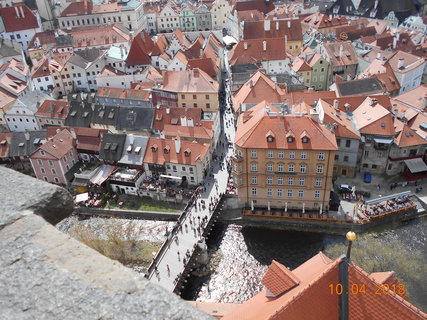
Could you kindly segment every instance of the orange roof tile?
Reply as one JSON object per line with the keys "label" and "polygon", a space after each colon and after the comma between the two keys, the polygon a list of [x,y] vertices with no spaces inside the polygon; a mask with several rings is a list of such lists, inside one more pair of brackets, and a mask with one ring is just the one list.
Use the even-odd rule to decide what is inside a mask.
{"label": "orange roof tile", "polygon": [[424,84],[420,86],[407,92],[393,98],[391,101],[400,103],[408,107],[410,107],[419,111],[423,111],[425,109],[427,98],[427,84]]}
{"label": "orange roof tile", "polygon": [[[26,5],[22,3],[16,3],[12,5],[14,6],[0,8],[0,15],[2,18],[4,27],[6,32],[15,32],[30,29],[35,29],[40,27],[38,24],[37,19],[33,11]],[[19,17],[16,13],[15,8],[19,9]],[[24,14],[24,17],[22,17],[21,10]]]}
{"label": "orange roof tile", "polygon": [[300,280],[289,270],[286,267],[274,260],[273,260],[262,280],[262,284],[275,296],[278,296],[283,293],[291,289],[299,284]]}
{"label": "orange roof tile", "polygon": [[287,101],[289,105],[295,105],[304,102],[309,105],[313,105],[320,99],[324,99],[328,98],[335,99],[336,95],[335,91],[308,91],[306,92],[292,92],[288,93],[283,96],[284,101]]}
{"label": "orange roof tile", "polygon": [[173,92],[199,92],[201,93],[218,92],[218,85],[217,81],[211,78],[207,73],[202,70],[198,69],[191,69],[193,70],[175,71],[166,71],[164,75],[163,84],[163,90]]}
{"label": "orange roof tile", "polygon": [[[356,65],[358,62],[356,52],[351,42],[328,42],[323,44],[327,54],[330,58],[330,62],[333,67],[340,66]],[[340,57],[340,49],[342,45],[342,53]]]}
{"label": "orange roof tile", "polygon": [[77,149],[86,151],[99,152],[101,147],[101,138],[102,134],[106,133],[109,131],[106,129],[84,128],[82,127],[70,127],[66,126],[58,128],[58,127],[49,126],[47,129],[47,138],[55,136],[59,130],[67,129],[69,131],[74,130],[76,134],[77,140]]}
{"label": "orange roof tile", "polygon": [[303,59],[299,57],[298,57],[293,61],[292,65],[292,69],[296,72],[311,71],[312,71],[312,69],[310,65]]}
{"label": "orange roof tile", "polygon": [[427,144],[427,141],[418,135],[416,131],[412,129],[407,125],[404,125],[403,128],[395,139],[395,144],[402,148],[404,147],[422,145]]}
{"label": "orange roof tile", "polygon": [[212,128],[204,127],[186,126],[182,126],[172,125],[166,124],[162,130],[162,134],[166,137],[176,136],[188,138],[203,139],[212,139],[213,137],[213,132]]}
{"label": "orange roof tile", "polygon": [[[174,139],[166,139],[150,137],[147,146],[143,162],[152,164],[163,165],[166,163],[174,163],[179,164],[194,165],[198,162],[203,162],[208,154],[209,144],[202,144],[195,141],[192,142],[180,140],[181,147],[179,153],[176,152],[175,143]],[[185,153],[188,148],[190,151],[186,157]],[[167,153],[163,152],[165,148],[169,149]]]}
{"label": "orange roof tile", "polygon": [[69,102],[65,101],[57,100],[45,100],[39,108],[37,112],[36,113],[37,116],[43,116],[53,118],[65,119],[66,118],[68,114]]}
{"label": "orange roof tile", "polygon": [[245,21],[243,33],[243,39],[247,40],[250,39],[280,38],[287,36],[288,41],[302,41],[303,38],[301,26],[299,19],[289,19],[287,20],[268,20],[270,24],[269,30],[266,31],[264,25],[265,22],[263,20],[259,21]]}
{"label": "orange roof tile", "polygon": [[[254,58],[259,62],[265,61],[280,60],[284,60],[289,57],[285,49],[285,38],[267,38],[263,39],[241,40],[232,50],[229,60],[233,66],[235,60],[242,55],[246,56],[250,56]],[[266,45],[266,50],[264,50],[264,41]]]}
{"label": "orange roof tile", "polygon": [[[415,69],[425,64],[425,58],[419,57],[403,51],[398,50],[390,59],[389,57],[388,61],[394,72],[401,73],[406,73]],[[403,66],[402,68],[398,68],[399,59],[403,59]]]}
{"label": "orange roof tile", "polygon": [[353,113],[356,120],[357,125],[361,134],[372,134],[390,136],[394,136],[395,134],[393,117],[390,111],[379,103],[375,98],[368,97],[364,101]]}
{"label": "orange roof tile", "polygon": [[154,46],[154,43],[151,38],[145,30],[143,30],[135,36],[132,42],[129,52],[126,58],[126,65],[132,66],[135,65],[151,65],[151,52]]}
{"label": "orange roof tile", "polygon": [[149,90],[127,89],[116,88],[108,87],[98,87],[97,96],[102,97],[114,98],[121,99],[128,99],[146,101],[150,101],[150,97],[151,93]]}
{"label": "orange roof tile", "polygon": [[63,129],[58,133],[50,140],[45,143],[36,150],[31,157],[40,150],[44,151],[52,156],[56,159],[60,159],[61,158],[68,153],[71,148],[73,148],[75,142],[71,134],[67,129]]}
{"label": "orange roof tile", "polygon": [[203,58],[199,59],[194,59],[188,60],[188,67],[191,69],[196,68],[200,69],[204,71],[210,76],[214,78],[218,74],[219,70],[217,63],[210,58]]}
{"label": "orange roof tile", "polygon": [[209,121],[202,121],[202,115],[203,111],[199,108],[190,108],[177,107],[171,108],[163,107],[155,108],[155,112],[153,124],[153,130],[162,130],[166,125],[173,124],[173,121],[177,125],[184,125],[181,122],[181,117],[188,119],[188,118],[192,119],[194,124],[198,123],[203,126],[212,127],[211,122]]}
{"label": "orange roof tile", "polygon": [[[289,115],[279,116],[279,112],[271,105],[263,101],[249,110],[244,112],[239,118],[235,141],[238,146],[244,148],[265,148],[313,150],[337,150],[336,138],[334,134],[310,118],[301,116],[295,116]],[[308,143],[303,143],[300,137],[304,130],[308,135],[315,138],[309,139]],[[270,129],[276,136],[273,142],[269,142],[265,137]],[[288,142],[288,135],[293,135],[293,142]]]}
{"label": "orange roof tile", "polygon": [[258,70],[253,76],[234,93],[232,99],[235,112],[239,112],[241,104],[248,103],[259,103],[264,100],[273,103],[277,103],[282,101],[282,98],[285,94],[284,90],[283,90],[272,80],[267,76]]}
{"label": "orange roof tile", "polygon": [[301,23],[315,29],[328,28],[336,26],[345,25],[349,24],[346,18],[347,17],[333,17],[332,19],[327,15],[320,13],[317,12],[310,15],[305,18],[301,21]]}

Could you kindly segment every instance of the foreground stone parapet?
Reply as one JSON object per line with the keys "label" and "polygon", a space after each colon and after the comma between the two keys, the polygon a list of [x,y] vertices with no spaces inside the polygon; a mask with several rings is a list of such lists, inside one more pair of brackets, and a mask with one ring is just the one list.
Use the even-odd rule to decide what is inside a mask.
{"label": "foreground stone parapet", "polygon": [[106,320],[161,319],[206,320],[214,318],[194,308],[178,297],[151,283],[141,275],[102,255],[58,230],[42,218],[52,223],[69,215],[70,194],[64,189],[37,180],[4,168],[0,168],[0,319],[15,320],[31,320],[35,319],[56,320],[90,320],[99,319]]}
{"label": "foreground stone parapet", "polygon": [[55,185],[47,183],[4,167],[0,167],[0,227],[20,218],[23,210],[30,210],[41,216],[47,221],[53,224],[57,223],[70,215],[74,208],[73,199],[70,193],[65,189]]}
{"label": "foreground stone parapet", "polygon": [[36,215],[29,214],[0,230],[0,319],[92,319],[192,319],[196,320],[212,319],[208,315],[194,308],[176,296],[149,282],[140,275],[118,263],[103,256],[79,242],[62,233]]}

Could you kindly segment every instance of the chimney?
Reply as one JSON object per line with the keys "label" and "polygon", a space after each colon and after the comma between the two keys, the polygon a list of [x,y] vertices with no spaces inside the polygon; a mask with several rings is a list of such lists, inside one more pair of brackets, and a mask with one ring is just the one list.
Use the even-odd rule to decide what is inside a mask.
{"label": "chimney", "polygon": [[276,21],[276,30],[279,30],[279,21]]}
{"label": "chimney", "polygon": [[252,88],[254,86],[252,78],[249,83],[249,87]]}
{"label": "chimney", "polygon": [[376,59],[381,60],[381,54],[379,51],[376,55]]}
{"label": "chimney", "polygon": [[397,45],[397,41],[398,41],[397,37],[394,37],[393,40],[393,49],[396,49]]}
{"label": "chimney", "polygon": [[27,129],[26,131],[25,129],[24,134],[25,140],[28,141],[30,140],[30,135]]}
{"label": "chimney", "polygon": [[72,129],[71,127],[70,132],[74,140],[77,140],[76,132],[75,131],[73,127]]}
{"label": "chimney", "polygon": [[180,122],[181,122],[181,126],[187,126],[188,124],[187,123],[187,119],[184,115],[184,117],[181,117]]}
{"label": "chimney", "polygon": [[244,50],[247,50],[248,48],[247,42],[245,42],[243,43],[244,47]]}
{"label": "chimney", "polygon": [[335,99],[333,102],[333,106],[335,110],[338,110],[339,101]]}
{"label": "chimney", "polygon": [[23,11],[23,6],[21,6],[19,7],[21,14],[22,18],[25,18],[24,9]]}
{"label": "chimney", "polygon": [[124,53],[124,51],[123,46],[120,46],[120,54],[123,59]]}
{"label": "chimney", "polygon": [[132,147],[134,143],[134,135],[132,134],[127,135],[129,136],[129,143]]}
{"label": "chimney", "polygon": [[200,75],[199,70],[198,68],[194,68],[193,71],[193,77],[195,78],[199,78]]}
{"label": "chimney", "polygon": [[181,144],[179,136],[174,139],[176,152],[177,154],[180,153]]}
{"label": "chimney", "polygon": [[403,69],[404,67],[404,58],[400,58],[398,61],[398,66],[397,64],[398,69]]}
{"label": "chimney", "polygon": [[292,28],[291,27],[291,22],[289,19],[287,23],[288,29]]}
{"label": "chimney", "polygon": [[201,47],[200,52],[200,58],[204,57],[203,56],[203,50]]}
{"label": "chimney", "polygon": [[270,25],[271,21],[269,19],[265,19],[264,22],[264,31],[270,31]]}
{"label": "chimney", "polygon": [[188,118],[187,121],[187,126],[190,127],[194,127],[194,122],[192,118]]}
{"label": "chimney", "polygon": [[166,114],[170,114],[170,108],[166,108]]}
{"label": "chimney", "polygon": [[20,18],[19,9],[16,5],[15,7],[15,10],[17,18]]}
{"label": "chimney", "polygon": [[342,58],[343,48],[342,44],[341,46],[340,44],[339,51],[339,57]]}
{"label": "chimney", "polygon": [[266,51],[267,49],[267,42],[265,41],[263,41],[263,51]]}
{"label": "chimney", "polygon": [[287,47],[287,35],[285,35],[285,50],[286,52],[288,48]]}

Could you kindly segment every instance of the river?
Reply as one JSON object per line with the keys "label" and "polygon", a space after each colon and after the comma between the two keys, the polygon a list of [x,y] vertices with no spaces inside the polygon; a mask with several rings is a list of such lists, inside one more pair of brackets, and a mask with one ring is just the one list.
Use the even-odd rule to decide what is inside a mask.
{"label": "river", "polygon": [[[256,294],[262,289],[261,280],[269,264],[273,258],[293,270],[321,250],[331,255],[332,251],[337,255],[346,252],[346,241],[344,237],[313,233],[274,230],[250,227],[244,228],[234,225],[216,225],[212,231],[212,235],[208,242],[208,247],[221,255],[221,260],[211,276],[189,278],[187,287],[182,294],[183,299],[203,301],[241,303]],[[372,262],[382,261],[380,268],[376,264],[372,271],[387,271],[394,270],[399,280],[406,284],[410,302],[425,311],[427,310],[427,291],[424,286],[427,278],[427,230],[427,216],[395,227],[393,230],[376,232],[362,236],[359,242],[353,245],[353,254],[369,253],[375,248],[375,254],[370,258]],[[411,258],[410,264],[403,265],[396,262],[401,257],[405,258],[404,254]],[[399,274],[397,270],[405,270],[404,274]]]}

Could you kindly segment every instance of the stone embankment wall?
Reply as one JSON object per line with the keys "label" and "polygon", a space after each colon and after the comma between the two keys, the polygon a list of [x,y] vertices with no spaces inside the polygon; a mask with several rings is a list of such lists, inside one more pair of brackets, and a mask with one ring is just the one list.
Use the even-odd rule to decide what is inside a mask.
{"label": "stone embankment wall", "polygon": [[105,257],[56,229],[52,224],[56,223],[71,214],[73,207],[72,197],[64,189],[32,178],[0,166],[0,319],[77,319],[81,320],[104,319],[126,320],[135,319],[181,319],[196,320],[213,319],[208,315],[194,308],[176,296],[149,282],[141,275],[112,260]]}
{"label": "stone embankment wall", "polygon": [[173,221],[177,221],[181,213],[182,212],[167,212],[145,211],[135,210],[113,209],[108,209],[85,207],[76,207],[73,213],[85,216],[93,216],[110,217],[132,219],[150,220]]}

